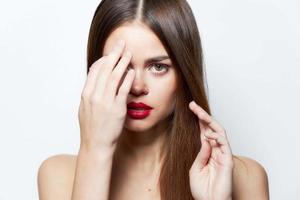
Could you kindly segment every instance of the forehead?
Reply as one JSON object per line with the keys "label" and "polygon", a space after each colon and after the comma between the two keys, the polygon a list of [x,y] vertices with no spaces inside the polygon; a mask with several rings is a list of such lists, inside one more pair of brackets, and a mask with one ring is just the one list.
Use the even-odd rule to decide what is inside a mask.
{"label": "forehead", "polygon": [[119,27],[112,32],[107,39],[104,46],[103,53],[105,55],[109,53],[113,48],[118,40],[118,39],[122,39],[126,42],[125,50],[131,51],[135,55],[139,55],[147,57],[155,55],[168,55],[163,45],[159,39],[154,33],[153,31],[146,26],[140,23],[131,23],[129,24],[125,24]]}

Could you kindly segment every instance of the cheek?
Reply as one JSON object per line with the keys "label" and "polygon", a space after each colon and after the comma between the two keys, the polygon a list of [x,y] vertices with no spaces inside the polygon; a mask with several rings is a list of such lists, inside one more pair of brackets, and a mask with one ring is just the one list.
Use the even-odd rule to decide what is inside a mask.
{"label": "cheek", "polygon": [[176,89],[175,87],[171,87],[171,85],[169,84],[164,84],[166,85],[161,85],[157,88],[156,88],[154,93],[153,94],[152,98],[155,102],[156,106],[159,108],[160,112],[164,112],[162,113],[168,112],[168,113],[172,111],[173,110],[175,105]]}
{"label": "cheek", "polygon": [[162,77],[156,78],[151,77],[153,78],[148,79],[148,85],[152,87],[150,89],[151,98],[149,95],[149,97],[155,105],[158,109],[159,107],[159,112],[163,113],[172,111],[174,109],[176,92],[177,85],[177,81],[175,72],[173,70],[167,75]]}

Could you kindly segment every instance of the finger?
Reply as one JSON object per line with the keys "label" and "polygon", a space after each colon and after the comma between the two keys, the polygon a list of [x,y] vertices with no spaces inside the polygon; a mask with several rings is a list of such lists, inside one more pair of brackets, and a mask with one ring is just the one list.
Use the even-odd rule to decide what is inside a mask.
{"label": "finger", "polygon": [[[204,130],[200,125],[200,131],[201,129],[200,134],[201,143],[204,142],[204,141],[206,138],[204,134]],[[200,123],[199,122],[199,124],[200,124]]]}
{"label": "finger", "polygon": [[102,64],[103,63],[103,59],[99,58],[101,59],[99,59],[93,63],[89,69],[89,73],[88,73],[86,81],[82,92],[82,96],[86,97],[90,97],[90,96],[93,91],[95,87],[99,71]]}
{"label": "finger", "polygon": [[[194,113],[195,114],[196,114],[199,120],[199,124],[201,132],[202,134],[203,132],[203,135],[205,138],[204,133],[204,132],[211,131],[209,132],[213,131],[211,127],[209,127],[207,122],[203,120],[203,116],[202,113],[201,113],[195,109],[195,106],[191,105],[191,104],[190,102],[189,107]],[[213,140],[209,140],[210,145],[214,147],[215,145],[216,147],[216,142]]]}
{"label": "finger", "polygon": [[203,131],[203,136],[210,144],[212,148],[215,147],[219,146],[218,145],[217,142],[213,139],[211,139],[206,136],[207,134],[207,132],[212,132],[212,131],[208,126],[207,130],[206,128],[204,133]]}
{"label": "finger", "polygon": [[[199,112],[200,111],[196,109],[195,110],[196,106],[192,105],[192,101],[189,105],[189,108],[198,116],[199,120],[199,127],[200,125],[201,132],[205,133],[206,132],[213,132],[213,129],[209,126],[208,126],[209,124],[204,120],[202,119],[204,118],[203,113]],[[213,147],[217,147],[218,146],[216,141],[214,140],[208,140],[209,144]],[[205,134],[202,135],[205,137]],[[227,136],[224,133],[225,137]]]}
{"label": "finger", "polygon": [[[205,130],[206,132],[206,126],[208,125],[206,125],[200,120],[198,120],[198,122],[200,129],[200,135],[202,132],[203,134]],[[192,107],[190,102],[189,107],[194,114],[197,115],[198,119],[200,118],[198,114],[195,110],[194,106],[193,105]]]}
{"label": "finger", "polygon": [[123,82],[118,91],[118,93],[116,97],[116,102],[120,104],[118,105],[126,105],[127,97],[132,85],[135,75],[135,71],[132,69],[130,69],[127,73],[125,77]]}
{"label": "finger", "polygon": [[121,40],[120,40],[110,53],[106,56],[105,57],[104,63],[102,65],[100,70],[98,74],[96,86],[94,91],[96,99],[97,98],[101,98],[104,93],[105,87],[106,89],[107,82],[112,71],[115,66],[119,60],[120,56],[124,53],[123,52],[125,46],[125,42]]}
{"label": "finger", "polygon": [[126,52],[125,52],[121,59],[116,66],[110,76],[109,81],[107,84],[107,88],[106,93],[110,99],[114,99],[117,93],[117,90],[121,84],[121,79],[126,76],[124,73],[126,71],[127,67],[130,62],[132,56],[130,52],[128,51]]}
{"label": "finger", "polygon": [[224,136],[219,133],[215,132],[205,132],[205,135],[207,138],[216,140],[216,141],[220,146],[220,150],[221,148],[222,153],[227,154],[231,154],[231,151],[230,146],[228,140]]}
{"label": "finger", "polygon": [[123,40],[119,40],[113,50],[109,53],[107,57],[109,58],[106,64],[108,65],[106,67],[110,74],[112,72],[119,60],[123,53],[125,45],[125,42]]}
{"label": "finger", "polygon": [[[200,129],[200,137],[201,143],[203,143],[205,139],[206,140],[208,141],[211,146],[216,146],[216,142],[212,140],[207,140],[208,139],[205,135],[204,133],[208,131],[212,131],[211,128],[208,127],[207,124],[204,124],[202,119],[201,121],[199,117],[197,114],[197,112],[194,111],[194,108],[190,109],[193,111],[195,115],[197,115],[198,119],[199,119],[198,121]],[[189,107],[191,108],[190,104]]]}
{"label": "finger", "polygon": [[210,145],[208,141],[205,138],[202,143],[201,148],[197,156],[193,165],[195,165],[196,169],[198,169],[202,170],[206,165],[211,155],[211,150],[212,150]]}
{"label": "finger", "polygon": [[208,138],[204,132],[203,132],[200,137],[201,137],[201,144],[205,143],[206,142],[209,144],[212,149],[213,149],[213,148],[218,146],[217,142],[213,139]]}
{"label": "finger", "polygon": [[204,121],[211,127],[213,131],[217,132],[221,132],[224,131],[223,127],[215,120],[203,109],[197,104],[193,101],[191,103],[190,101],[189,107],[198,117],[200,119]]}

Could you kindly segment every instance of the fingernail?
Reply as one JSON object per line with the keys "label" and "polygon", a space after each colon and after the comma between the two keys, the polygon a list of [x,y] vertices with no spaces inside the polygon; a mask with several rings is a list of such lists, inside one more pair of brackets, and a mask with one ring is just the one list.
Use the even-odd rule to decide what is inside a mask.
{"label": "fingernail", "polygon": [[190,104],[191,105],[195,104],[195,102],[193,101],[191,101]]}

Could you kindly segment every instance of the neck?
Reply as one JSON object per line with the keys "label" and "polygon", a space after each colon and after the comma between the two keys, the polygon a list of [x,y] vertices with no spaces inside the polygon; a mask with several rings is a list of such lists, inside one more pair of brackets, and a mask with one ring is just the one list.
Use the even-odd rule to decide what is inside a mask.
{"label": "neck", "polygon": [[165,152],[163,150],[165,149],[166,133],[165,127],[157,127],[150,130],[143,132],[135,132],[124,129],[124,130],[119,138],[118,145],[115,154],[118,162],[122,163],[123,166],[126,165],[130,167],[131,169],[134,168],[140,171],[141,170],[146,173],[150,175],[153,171],[157,171],[160,167],[163,156]]}

